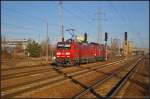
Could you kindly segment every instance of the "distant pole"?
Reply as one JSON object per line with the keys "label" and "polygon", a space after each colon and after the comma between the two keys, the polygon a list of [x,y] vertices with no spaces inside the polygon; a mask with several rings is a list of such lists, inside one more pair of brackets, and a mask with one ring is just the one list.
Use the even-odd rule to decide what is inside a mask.
{"label": "distant pole", "polygon": [[39,36],[38,38],[39,40],[38,40],[40,44],[40,42],[40,31],[38,36]]}
{"label": "distant pole", "polygon": [[4,50],[5,50],[7,42],[6,39],[6,33],[5,31],[4,38]]}
{"label": "distant pole", "polygon": [[125,57],[127,61],[128,51],[128,41],[127,37],[128,39],[127,33],[126,31],[124,35],[125,37],[124,36],[125,44],[125,51],[126,49]]}
{"label": "distant pole", "polygon": [[[39,32],[38,39],[40,45],[40,34]],[[40,50],[40,59],[41,57],[41,48]]]}
{"label": "distant pole", "polygon": [[100,29],[101,31],[100,26],[100,9],[98,9],[97,12],[97,31],[98,35],[96,36],[98,36],[97,40],[97,44],[98,42],[100,45],[101,41]]}
{"label": "distant pole", "polygon": [[105,60],[107,61],[108,60],[107,57],[108,57],[107,52],[107,44],[108,34],[109,33],[105,32],[105,56],[106,54]]}
{"label": "distant pole", "polygon": [[53,60],[54,55],[53,54],[53,50],[51,50],[51,60]]}
{"label": "distant pole", "polygon": [[119,57],[121,54],[120,50],[121,48],[121,43],[120,39],[118,39],[118,43],[119,51]]}
{"label": "distant pole", "polygon": [[64,31],[63,18],[63,8],[62,1],[59,2],[60,6],[60,15],[59,13],[60,17],[60,31],[62,38],[62,42],[64,42]]}
{"label": "distant pole", "polygon": [[107,40],[106,43],[106,61],[108,60],[107,57],[108,57],[107,53],[108,55],[107,50]]}
{"label": "distant pole", "polygon": [[46,63],[48,63],[48,21],[46,25],[47,25],[47,26],[46,39]]}

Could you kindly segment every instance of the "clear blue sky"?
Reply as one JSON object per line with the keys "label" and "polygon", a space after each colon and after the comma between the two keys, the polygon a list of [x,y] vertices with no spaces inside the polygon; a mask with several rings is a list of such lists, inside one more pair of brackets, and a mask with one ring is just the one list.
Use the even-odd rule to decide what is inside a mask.
{"label": "clear blue sky", "polygon": [[[134,42],[135,47],[142,47],[149,48],[149,2],[147,1],[99,1],[63,1],[63,5],[64,9],[63,11],[64,17],[64,23],[65,29],[72,28],[76,29],[75,33],[76,35],[80,35],[87,31],[88,35],[88,40],[91,41],[96,42],[97,40],[97,25],[96,16],[97,9],[100,9],[101,13],[100,17],[101,19],[100,21],[101,31],[103,34],[103,40],[104,38],[104,32],[108,32],[109,39],[109,43],[111,38],[115,38],[119,39],[124,40],[124,32],[128,32],[128,39]],[[7,1],[2,1],[1,4],[1,32],[3,37],[5,34],[7,39],[32,38],[36,40],[37,41],[43,41],[46,37],[46,21],[48,22],[49,26],[49,36],[50,42],[54,44],[58,41],[60,40],[59,23],[60,22],[59,15],[59,1],[49,1],[51,2],[43,1]],[[65,39],[69,38],[70,36],[68,32],[65,32]]]}

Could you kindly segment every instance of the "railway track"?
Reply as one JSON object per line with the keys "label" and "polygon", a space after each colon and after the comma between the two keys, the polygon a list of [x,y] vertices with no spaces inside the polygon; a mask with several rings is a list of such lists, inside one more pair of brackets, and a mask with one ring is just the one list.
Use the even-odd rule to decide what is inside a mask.
{"label": "railway track", "polygon": [[23,69],[36,67],[43,66],[47,66],[49,64],[41,64],[37,65],[30,65],[32,66],[27,65],[23,66],[19,66],[8,68],[3,68],[2,71],[6,71],[7,73],[8,70],[12,70]]}
{"label": "railway track", "polygon": [[30,59],[32,60],[12,60],[2,61],[4,60],[1,61],[2,67],[1,68],[3,71],[8,70],[12,69],[10,70],[17,68],[22,68],[30,66],[28,67],[32,66],[30,67],[34,66],[39,65],[44,65],[48,64],[46,63],[42,60],[34,60]]}
{"label": "railway track", "polygon": [[[18,94],[21,93],[37,88],[51,84],[62,81],[68,79],[68,77],[73,77],[84,74],[88,72],[91,72],[92,70],[94,71],[99,68],[103,68],[109,66],[113,64],[115,64],[115,62],[112,63],[110,63],[106,65],[99,67],[93,66],[95,67],[90,68],[86,69],[88,68],[79,67],[83,69],[82,71],[80,70],[81,71],[77,71],[73,73],[65,73],[61,72],[58,68],[54,68],[55,70],[61,74],[62,75],[57,76],[59,75],[50,78],[50,77],[45,78],[41,79],[35,80],[29,83],[24,83],[21,85],[17,85],[9,88],[9,87],[2,89],[3,94],[2,96],[6,97],[10,97]],[[116,63],[124,62],[123,61],[119,61],[117,62]]]}
{"label": "railway track", "polygon": [[51,70],[52,68],[51,69],[49,65],[47,65],[43,67],[31,68],[32,69],[28,68],[28,69],[24,71],[23,69],[21,70],[16,70],[12,71],[2,72],[2,77],[1,78],[2,80],[14,78],[19,77],[26,76],[39,73],[46,72],[47,70],[47,72]]}
{"label": "railway track", "polygon": [[[0,69],[5,72],[5,71],[8,72],[9,70],[13,71],[13,70],[17,71],[15,70],[19,69],[17,70],[22,69],[30,68],[43,66],[41,67],[46,66],[50,65],[48,64],[41,64],[43,63],[36,65],[30,65],[18,66],[14,66],[7,68],[7,67]],[[107,60],[110,62],[117,61],[118,60],[125,59],[121,57],[121,58],[114,59],[112,60]],[[88,63],[91,64],[98,64],[96,63]],[[34,59],[34,61],[35,61],[35,60]],[[98,61],[98,63],[99,63],[99,62]],[[86,65],[87,65],[87,64],[86,63]]]}
{"label": "railway track", "polygon": [[[73,94],[76,93],[71,91],[75,90],[72,88],[74,83],[76,85],[80,85],[81,88],[80,89],[78,89],[78,91],[82,89],[85,89],[89,87],[85,86],[88,84],[84,84],[82,83],[78,80],[77,80],[73,78],[75,77],[71,76],[67,78],[70,78],[68,79],[59,81],[54,83],[55,84],[50,84],[49,86],[49,84],[45,86],[41,86],[43,87],[41,88],[38,87],[38,90],[32,90],[31,92],[31,90],[27,92],[23,93],[19,94],[21,95],[17,95],[14,97],[29,97],[31,98],[33,94],[33,97],[42,97],[40,98],[46,97],[57,98],[64,97],[66,98],[73,97],[66,94],[67,93],[66,90],[67,87],[66,86],[71,87],[71,88],[69,92],[70,93],[72,92]],[[54,90],[58,93],[56,97],[48,95],[52,93],[53,93],[53,89]],[[70,86],[67,84],[70,84],[66,82],[70,80],[72,82],[69,82],[73,84]],[[84,78],[86,77],[87,79],[86,74],[88,73],[84,73],[84,74],[78,76],[84,76]],[[65,93],[61,95],[67,95],[65,96],[58,96],[60,95],[59,93],[63,93],[64,90],[65,92]],[[64,89],[63,91],[59,91],[62,90],[62,86],[65,86]],[[110,76],[109,73],[106,75]],[[58,85],[59,85],[59,87],[55,87]],[[30,94],[29,96],[25,94]],[[124,64],[125,66],[128,64]],[[55,90],[58,89],[57,91]],[[107,69],[109,69],[108,67]],[[49,93],[50,91],[51,93]],[[43,88],[44,87],[46,88]],[[37,94],[34,94],[35,93]]]}
{"label": "railway track", "polygon": [[[31,75],[45,72],[49,72],[53,70],[54,68],[52,66],[46,65],[35,65],[37,66],[34,66],[30,67],[32,66],[27,66],[19,67],[11,69],[4,70],[4,72],[2,69],[2,73],[1,76],[2,74],[1,78],[2,80],[14,78],[18,77],[27,76]],[[85,67],[95,65],[98,63],[92,63],[90,64],[82,65],[79,67],[83,67],[81,66]],[[59,67],[59,69],[63,69],[65,67]],[[67,69],[71,68],[73,67],[67,67]],[[106,63],[102,63],[102,65],[104,64]],[[76,66],[77,68],[80,66]],[[120,58],[119,60],[121,60]]]}
{"label": "railway track", "polygon": [[[89,86],[84,90],[73,96],[72,98],[88,98],[88,97],[87,93],[90,92],[94,95],[94,99],[96,96],[96,98],[100,98],[107,97],[109,98],[114,96],[121,88],[132,74],[133,74],[137,67],[137,65],[141,60],[143,58],[141,58],[133,64],[131,65],[133,65],[132,68],[131,68],[126,72],[125,72],[121,78],[121,79],[118,80],[118,82],[116,82],[114,86],[111,87],[113,88],[107,88],[107,94],[104,90],[100,90],[102,91],[98,93],[97,91],[99,91],[94,88],[98,86],[101,84],[102,84],[104,85],[104,82],[106,87],[107,84],[106,83],[108,83],[108,81],[112,81],[110,79],[114,78],[116,75],[118,71],[116,72],[112,72],[111,75],[110,75],[102,80],[101,79],[96,81],[96,82]],[[102,89],[103,87],[105,86],[101,86]],[[89,96],[91,96],[90,94]],[[109,90],[110,89],[112,90]],[[105,92],[102,92],[103,91]],[[102,93],[104,94],[101,94]]]}
{"label": "railway track", "polygon": [[[67,78],[69,78],[69,79],[58,81],[53,84],[49,84],[45,86],[43,86],[42,87],[42,88],[38,88],[38,90],[34,91],[36,90],[32,90],[31,92],[31,90],[27,92],[23,93],[20,94],[22,95],[15,96],[17,97],[22,96],[23,98],[22,94],[24,94],[26,95],[23,96],[26,97],[32,97],[32,95],[28,96],[26,94],[31,93],[36,93],[36,95],[34,94],[33,97],[42,97],[42,93],[43,93],[43,97],[52,97],[54,96],[44,96],[47,94],[48,95],[52,93],[53,93],[53,90],[59,88],[58,89],[57,92],[58,94],[60,91],[62,86],[66,86],[69,84],[69,83],[66,82],[70,80],[72,82],[69,82],[73,84],[74,83],[76,85],[80,85],[81,88],[86,88],[86,84],[84,84],[79,81],[73,78],[75,77],[71,76]],[[78,76],[84,76],[85,79],[85,74],[86,76],[87,72],[81,75]],[[64,97],[68,98],[70,97],[72,97],[68,95]],[[58,87],[56,88],[55,85],[56,87],[58,83],[58,86],[60,83],[60,87]],[[71,87],[69,86],[67,87],[65,87],[65,88],[64,92],[65,90],[66,92],[66,88]],[[60,98],[60,96],[56,96],[56,97],[53,98]],[[74,86],[72,84],[71,88]],[[75,89],[70,89],[73,91]],[[47,88],[45,89],[47,90],[43,90],[43,89]],[[65,93],[63,95],[67,93],[65,92]],[[65,82],[67,83],[62,83]],[[51,92],[51,93],[47,93],[50,92]],[[44,88],[43,87],[44,87],[46,87]]]}
{"label": "railway track", "polygon": [[[45,70],[37,70],[33,72],[33,70],[30,74],[30,72],[20,73],[17,74],[19,75],[10,75],[3,77],[1,77],[2,81],[1,80],[2,84],[2,89],[8,89],[9,87],[12,88],[17,85],[23,85],[29,83],[35,82],[48,79],[55,75],[55,76],[57,75],[58,77],[58,74],[52,72],[54,72],[53,70],[47,69],[43,69]],[[77,67],[81,69],[86,69],[85,67],[83,68]],[[73,72],[80,73],[76,71],[78,70],[74,71],[70,71]],[[93,68],[97,67],[97,65],[95,66],[93,66]],[[16,83],[14,84],[11,82],[15,82]],[[71,69],[69,68],[64,68],[67,69]],[[20,82],[16,82],[14,81],[18,81]],[[43,75],[44,75],[46,76],[43,77]],[[55,70],[57,68],[53,69]],[[59,68],[58,68],[59,70],[61,69]],[[88,66],[90,66],[89,64]],[[82,72],[81,70],[80,72]],[[42,78],[41,76],[42,75]],[[34,79],[31,79],[32,78]]]}

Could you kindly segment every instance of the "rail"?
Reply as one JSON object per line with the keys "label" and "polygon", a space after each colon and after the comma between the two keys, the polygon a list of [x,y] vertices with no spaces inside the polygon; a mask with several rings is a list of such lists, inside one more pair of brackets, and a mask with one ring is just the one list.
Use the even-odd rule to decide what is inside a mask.
{"label": "rail", "polygon": [[[76,98],[75,99],[79,98],[84,95],[90,91],[91,92],[98,98],[103,98],[103,96],[102,96],[96,92],[93,88],[94,87],[106,81],[114,76],[115,72],[112,73],[105,78],[97,80],[97,81],[90,86],[86,88],[84,88],[86,89],[82,91],[73,96],[72,98]],[[127,79],[131,74],[134,69],[135,71],[135,68],[142,58],[140,58],[135,64],[133,68],[118,82],[111,90],[111,91],[107,93],[106,97],[110,97],[114,95],[119,89],[123,84],[124,83],[125,83]],[[122,67],[118,68],[118,71],[120,68]],[[127,65],[126,63],[125,65]]]}

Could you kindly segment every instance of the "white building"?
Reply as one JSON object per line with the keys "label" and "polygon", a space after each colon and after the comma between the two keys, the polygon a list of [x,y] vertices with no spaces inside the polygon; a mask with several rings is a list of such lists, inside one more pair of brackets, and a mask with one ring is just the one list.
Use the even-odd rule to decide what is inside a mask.
{"label": "white building", "polygon": [[17,46],[17,45],[21,45],[22,47],[22,49],[26,49],[26,48],[28,41],[27,39],[11,39],[13,40],[2,41],[1,46],[2,48],[6,47],[4,48],[13,48]]}

